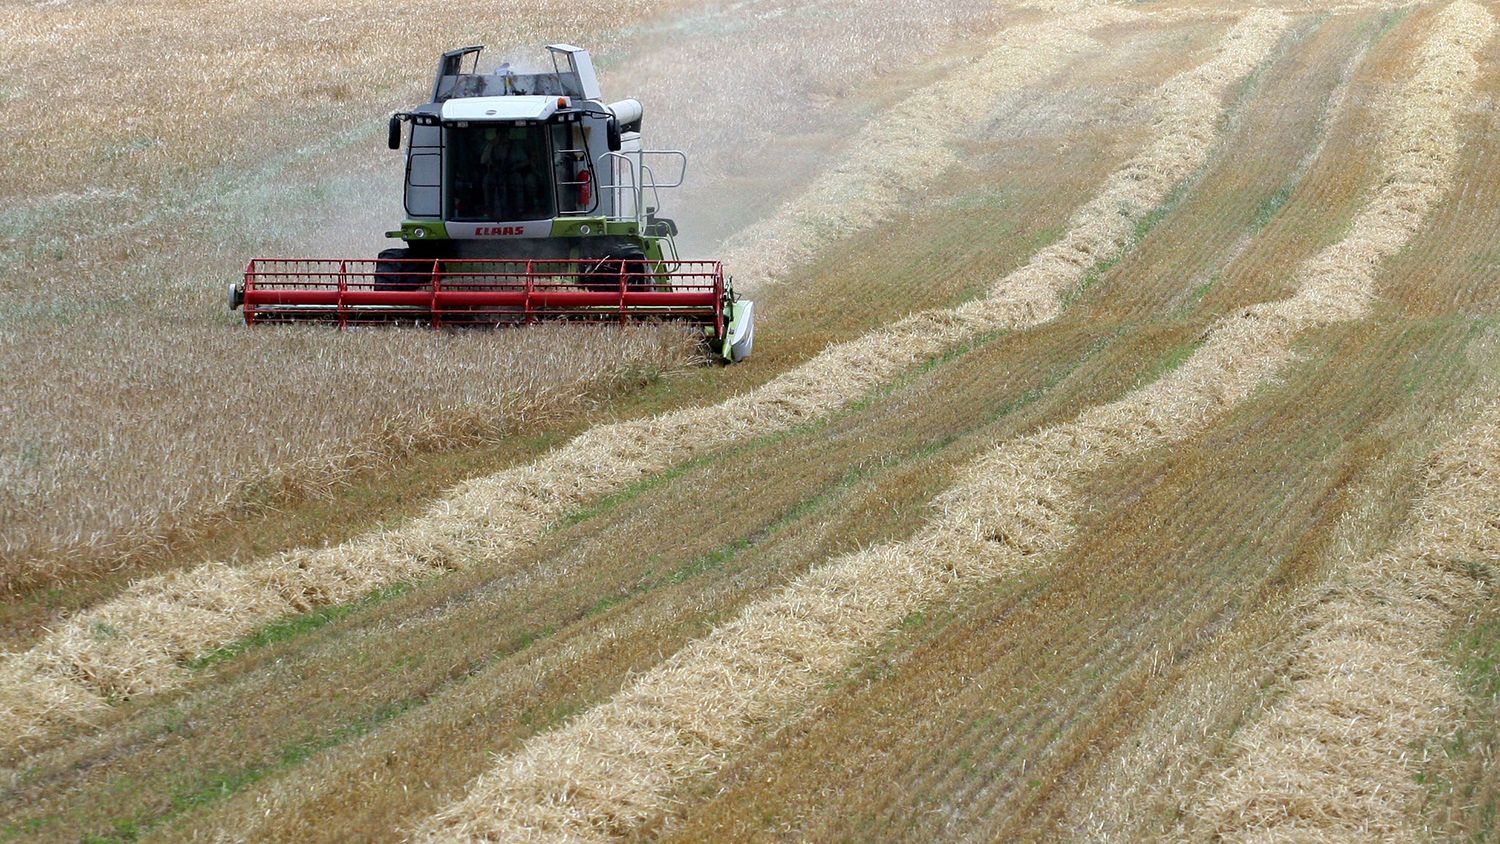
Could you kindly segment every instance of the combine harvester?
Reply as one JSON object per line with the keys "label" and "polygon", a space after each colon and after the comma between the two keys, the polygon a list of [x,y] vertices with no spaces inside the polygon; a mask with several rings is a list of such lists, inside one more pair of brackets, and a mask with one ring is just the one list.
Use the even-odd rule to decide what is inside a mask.
{"label": "combine harvester", "polygon": [[[681,261],[674,242],[675,222],[658,216],[660,190],[681,186],[688,159],[681,151],[644,149],[640,138],[643,105],[632,99],[604,104],[589,52],[569,45],[551,45],[552,72],[516,73],[507,64],[490,73],[478,73],[479,45],[443,54],[429,104],[391,117],[388,144],[400,150],[404,124],[411,124],[406,155],[405,222],[387,235],[407,245],[382,251],[376,259],[253,259],[241,283],[230,287],[230,308],[242,308],[247,325],[321,320],[339,325],[414,324],[443,328],[519,325],[548,321],[598,322],[683,321],[702,333],[712,352],[733,363],[747,358],[753,345],[753,303],[736,297],[718,261]],[[652,164],[674,169],[671,179],[658,181]]]}

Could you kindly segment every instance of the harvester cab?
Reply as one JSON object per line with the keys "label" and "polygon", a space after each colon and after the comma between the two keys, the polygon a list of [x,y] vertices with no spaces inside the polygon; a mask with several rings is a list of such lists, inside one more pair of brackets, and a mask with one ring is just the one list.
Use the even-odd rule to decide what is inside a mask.
{"label": "harvester cab", "polygon": [[753,343],[753,304],[735,295],[718,262],[682,260],[675,245],[676,222],[660,215],[662,193],[683,184],[688,158],[681,150],[646,149],[641,138],[643,106],[634,98],[605,103],[589,52],[567,44],[549,45],[551,69],[522,73],[505,64],[490,72],[479,72],[480,45],[451,51],[440,57],[429,103],[390,117],[389,148],[405,150],[404,221],[386,236],[404,242],[372,259],[255,259],[231,294],[231,307],[243,307],[247,324],[320,320],[346,325],[392,322],[447,327],[527,324],[549,320],[609,322],[676,320],[693,324],[716,354],[733,363],[749,356]]}

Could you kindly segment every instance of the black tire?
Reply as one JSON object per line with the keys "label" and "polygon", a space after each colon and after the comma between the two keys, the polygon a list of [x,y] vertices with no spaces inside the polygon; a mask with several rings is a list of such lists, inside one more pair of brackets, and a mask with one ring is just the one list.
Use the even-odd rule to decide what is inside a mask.
{"label": "black tire", "polygon": [[577,262],[575,283],[581,290],[596,291],[607,289],[602,275],[605,259],[586,259]]}
{"label": "black tire", "polygon": [[373,282],[375,291],[408,291],[420,289],[430,284],[430,274],[415,275],[419,270],[419,265],[401,262],[412,257],[409,248],[393,248],[380,251],[377,257]]}
{"label": "black tire", "polygon": [[578,267],[577,285],[583,289],[596,292],[606,292],[619,290],[618,274],[622,271],[626,277],[626,288],[630,290],[646,289],[651,283],[649,262],[643,252],[635,250],[617,255],[580,261]]}
{"label": "black tire", "polygon": [[640,290],[647,289],[651,282],[649,275],[649,265],[643,252],[639,251],[631,251],[622,256],[624,273],[626,277],[626,286],[628,290]]}

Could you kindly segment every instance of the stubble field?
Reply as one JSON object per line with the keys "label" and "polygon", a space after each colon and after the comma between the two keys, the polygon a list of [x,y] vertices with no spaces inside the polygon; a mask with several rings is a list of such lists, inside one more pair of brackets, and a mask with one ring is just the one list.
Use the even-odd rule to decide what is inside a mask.
{"label": "stubble field", "polygon": [[[0,11],[0,39],[16,47],[0,81],[0,110],[22,143],[3,175],[13,245],[0,257],[1,529],[8,587],[0,679],[1,834],[15,840],[1387,840],[1486,838],[1495,824],[1495,570],[1500,561],[1500,287],[1495,6],[1477,2],[1264,7],[1217,3],[677,4],[591,10],[538,2],[497,31],[472,15],[163,1],[153,5],[38,5]],[[754,361],[731,369],[700,367],[672,332],[505,332],[487,337],[246,331],[219,311],[222,286],[251,251],[372,251],[391,217],[396,165],[377,150],[382,113],[419,95],[433,55],[462,41],[520,56],[559,39],[595,49],[608,93],[644,99],[652,139],[694,155],[693,184],[674,208],[696,255],[722,255],[763,314]],[[43,96],[78,109],[124,78],[136,83],[87,125],[56,127],[35,106]],[[100,58],[67,75],[59,69],[81,51]]]}

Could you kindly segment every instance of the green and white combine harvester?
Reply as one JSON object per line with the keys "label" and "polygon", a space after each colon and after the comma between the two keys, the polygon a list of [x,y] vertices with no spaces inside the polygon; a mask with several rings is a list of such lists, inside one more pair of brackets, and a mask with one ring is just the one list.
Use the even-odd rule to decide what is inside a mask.
{"label": "green and white combine harvester", "polygon": [[242,282],[231,287],[231,308],[242,308],[247,324],[323,321],[345,326],[367,324],[415,324],[443,328],[519,325],[548,321],[603,322],[683,321],[699,331],[713,353],[732,363],[748,358],[753,344],[753,304],[736,296],[717,261],[682,261],[674,244],[675,222],[659,216],[661,191],[682,185],[688,159],[682,151],[644,149],[639,133],[644,109],[634,98],[605,104],[588,51],[568,45],[551,45],[552,70],[519,74],[506,65],[485,74],[478,71],[479,45],[443,54],[429,103],[390,118],[389,147],[398,150],[406,134],[405,221],[386,236],[406,243],[369,259],[253,259]]}

